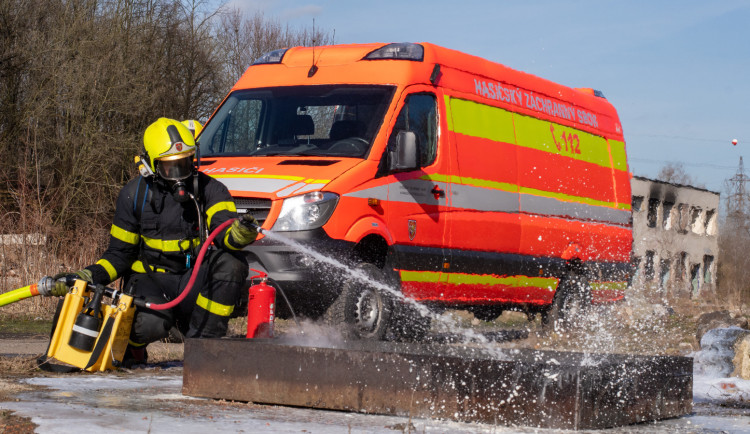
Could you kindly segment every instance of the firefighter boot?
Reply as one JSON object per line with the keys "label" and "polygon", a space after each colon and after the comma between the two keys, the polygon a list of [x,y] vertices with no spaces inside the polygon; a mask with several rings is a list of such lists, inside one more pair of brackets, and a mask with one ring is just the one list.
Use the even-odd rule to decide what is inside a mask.
{"label": "firefighter boot", "polygon": [[147,364],[148,356],[147,350],[145,344],[137,346],[130,343],[129,344],[126,349],[121,365],[123,368],[130,369],[135,366]]}

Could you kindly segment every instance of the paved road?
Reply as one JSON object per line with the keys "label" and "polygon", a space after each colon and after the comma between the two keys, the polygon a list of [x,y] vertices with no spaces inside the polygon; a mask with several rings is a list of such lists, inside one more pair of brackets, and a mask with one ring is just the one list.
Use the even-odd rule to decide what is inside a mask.
{"label": "paved road", "polygon": [[44,353],[46,351],[48,343],[48,339],[31,337],[32,338],[10,339],[0,339],[0,356],[13,356],[36,355]]}

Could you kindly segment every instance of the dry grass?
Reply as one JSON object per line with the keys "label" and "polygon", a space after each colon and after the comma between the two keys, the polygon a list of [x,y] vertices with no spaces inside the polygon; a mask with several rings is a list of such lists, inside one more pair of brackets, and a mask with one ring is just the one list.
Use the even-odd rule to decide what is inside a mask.
{"label": "dry grass", "polygon": [[17,356],[15,357],[0,357],[0,400],[3,399],[2,393],[7,391],[3,378],[18,376],[28,375],[34,372],[38,371],[36,360],[36,356]]}
{"label": "dry grass", "polygon": [[15,416],[12,411],[0,410],[0,432],[5,433],[21,434],[34,433],[37,426],[33,423],[32,423],[30,418]]}
{"label": "dry grass", "polygon": [[[75,271],[97,260],[96,249],[79,250],[75,260],[70,259],[66,260],[54,253],[54,246],[24,245],[9,245],[0,243],[0,294],[15,290],[37,282],[44,276],[52,276],[61,272]],[[4,306],[0,308],[0,317],[29,318],[52,318],[58,299],[54,297],[44,297],[38,296],[29,298]]]}
{"label": "dry grass", "polygon": [[171,343],[155,342],[148,345],[148,363],[161,363],[178,361],[182,361],[184,357],[184,345],[180,343]]}

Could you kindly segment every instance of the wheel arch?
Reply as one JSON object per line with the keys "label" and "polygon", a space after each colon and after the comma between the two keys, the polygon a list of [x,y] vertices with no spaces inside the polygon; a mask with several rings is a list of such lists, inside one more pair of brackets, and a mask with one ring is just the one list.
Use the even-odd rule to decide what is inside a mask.
{"label": "wheel arch", "polygon": [[378,268],[383,269],[386,262],[389,246],[386,240],[378,234],[369,234],[363,238],[355,245],[353,253],[354,259],[357,262],[367,262],[376,265]]}
{"label": "wheel arch", "polygon": [[380,219],[368,216],[356,222],[349,230],[346,235],[346,239],[355,242],[352,259],[358,262],[369,262],[375,264],[380,268],[384,267],[389,248],[394,242],[393,238],[384,222]]}

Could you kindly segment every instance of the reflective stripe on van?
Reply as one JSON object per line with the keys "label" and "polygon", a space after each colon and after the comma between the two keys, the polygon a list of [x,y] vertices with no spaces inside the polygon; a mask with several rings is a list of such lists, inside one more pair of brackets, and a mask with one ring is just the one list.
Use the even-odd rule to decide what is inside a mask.
{"label": "reflective stripe on van", "polygon": [[[433,300],[469,303],[490,299],[494,302],[520,303],[539,305],[551,303],[560,280],[553,277],[532,277],[521,275],[507,276],[404,270],[398,270],[403,287],[403,293],[417,300]],[[607,282],[603,281],[590,282],[593,303],[603,303],[617,301],[624,297],[628,282],[620,281]],[[440,293],[436,292],[436,287],[440,287]]]}
{"label": "reflective stripe on van", "polygon": [[242,174],[213,174],[212,172],[211,176],[218,179],[226,186],[228,190],[237,191],[248,191],[264,193],[275,193],[280,197],[284,197],[294,193],[299,194],[306,192],[319,190],[329,183],[331,179],[315,179],[296,176],[274,175]]}
{"label": "reflective stripe on van", "polygon": [[[626,211],[630,211],[630,199],[624,190],[619,196],[616,187],[627,172],[624,142],[608,139],[582,130],[550,121],[520,114],[492,106],[446,95],[445,102],[448,112],[448,129],[454,133],[455,138],[459,175],[473,174],[476,168],[492,179],[481,181],[491,189],[492,183],[518,185],[517,190],[521,193],[596,206],[603,206]],[[615,218],[606,217],[600,221],[627,222],[629,218],[615,214]],[[487,172],[487,165],[497,164],[498,169],[496,173]],[[524,209],[522,200],[521,212],[537,213],[535,210]],[[516,189],[503,186],[503,190],[512,191]],[[586,215],[602,214],[586,211]]]}
{"label": "reflective stripe on van", "polygon": [[[416,203],[434,206],[438,203],[429,192],[433,185],[437,185],[443,190],[451,192],[450,200],[440,204],[446,206],[448,210],[472,210],[489,212],[524,213],[552,217],[571,218],[583,220],[589,220],[618,225],[627,225],[630,220],[630,205],[599,201],[584,197],[577,197],[555,192],[548,192],[527,188],[521,188],[521,192],[508,191],[517,186],[505,183],[444,175],[425,175],[420,178],[378,186],[345,194],[345,196],[361,198],[374,198],[386,201]],[[389,198],[389,187],[413,187],[418,183],[424,184],[423,190],[427,193],[420,195],[401,195],[393,194]],[[445,181],[449,179],[453,182],[449,186]],[[614,206],[627,209],[619,209]]]}

